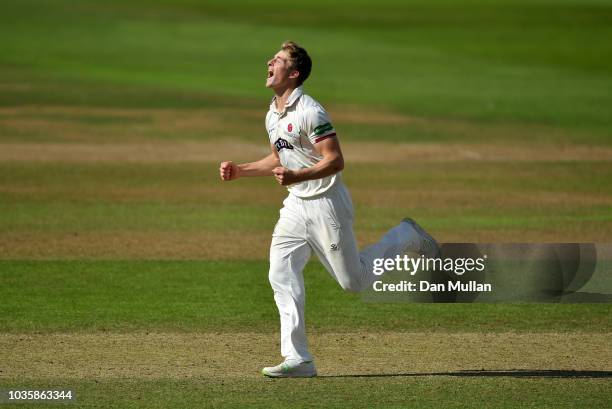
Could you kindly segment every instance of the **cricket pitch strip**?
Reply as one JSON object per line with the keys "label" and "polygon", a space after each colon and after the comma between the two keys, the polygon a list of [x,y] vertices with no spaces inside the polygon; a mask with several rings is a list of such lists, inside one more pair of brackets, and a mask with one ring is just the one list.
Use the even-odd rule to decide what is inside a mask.
{"label": "cricket pitch strip", "polygon": [[[127,378],[149,380],[162,378],[169,379],[210,378],[222,373],[229,378],[257,378],[262,366],[280,362],[278,334],[191,332],[91,332],[40,334],[0,334],[0,379],[112,379]],[[320,376],[416,376],[467,371],[603,371],[612,371],[611,333],[564,332],[554,333],[507,333],[367,332],[321,333],[312,332],[310,336],[311,348],[315,357]]]}

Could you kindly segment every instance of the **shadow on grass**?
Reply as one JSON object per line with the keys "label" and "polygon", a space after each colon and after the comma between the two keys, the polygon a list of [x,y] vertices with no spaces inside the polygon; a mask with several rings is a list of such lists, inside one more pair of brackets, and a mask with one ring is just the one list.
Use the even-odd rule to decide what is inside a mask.
{"label": "shadow on grass", "polygon": [[467,370],[448,372],[425,372],[381,374],[358,374],[336,375],[320,375],[319,378],[342,378],[395,377],[412,377],[435,376],[477,377],[524,377],[547,378],[612,378],[612,371],[592,371],[570,370],[535,370],[511,369],[509,370]]}

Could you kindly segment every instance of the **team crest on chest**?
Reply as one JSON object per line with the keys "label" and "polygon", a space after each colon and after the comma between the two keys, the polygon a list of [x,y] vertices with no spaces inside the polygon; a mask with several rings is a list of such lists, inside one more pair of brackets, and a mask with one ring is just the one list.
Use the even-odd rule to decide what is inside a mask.
{"label": "team crest on chest", "polygon": [[292,124],[290,122],[287,127],[287,131],[290,132],[292,132],[293,128]]}
{"label": "team crest on chest", "polygon": [[276,149],[278,153],[279,152],[283,149],[288,149],[293,150],[294,148],[288,141],[282,138],[278,138],[274,143]]}

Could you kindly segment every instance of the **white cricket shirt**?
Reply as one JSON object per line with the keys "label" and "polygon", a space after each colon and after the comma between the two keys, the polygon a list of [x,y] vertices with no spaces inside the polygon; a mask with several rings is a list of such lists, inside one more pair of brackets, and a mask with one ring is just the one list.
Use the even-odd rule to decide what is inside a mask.
{"label": "white cricket shirt", "polygon": [[[323,140],[336,135],[335,131],[326,111],[315,99],[303,93],[303,87],[301,86],[293,90],[289,97],[283,112],[278,112],[275,103],[276,96],[273,98],[265,121],[270,143],[274,145],[279,155],[280,161],[283,167],[294,170],[311,167],[324,158],[315,150],[314,145]],[[341,172],[323,178],[301,182],[287,186],[288,190],[296,196],[305,198],[318,195],[326,191],[340,181]]]}

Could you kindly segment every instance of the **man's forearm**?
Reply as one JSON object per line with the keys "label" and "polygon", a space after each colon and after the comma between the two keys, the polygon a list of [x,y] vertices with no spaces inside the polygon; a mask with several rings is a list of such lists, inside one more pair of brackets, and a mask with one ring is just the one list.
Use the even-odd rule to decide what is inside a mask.
{"label": "man's forearm", "polygon": [[296,177],[298,182],[323,178],[334,174],[340,171],[344,168],[344,162],[342,156],[337,156],[333,157],[326,157],[315,165],[311,167],[300,169],[295,171]]}
{"label": "man's forearm", "polygon": [[272,171],[275,167],[280,166],[280,162],[276,156],[272,153],[261,160],[255,162],[240,164],[238,166],[240,176],[268,176],[272,175]]}

